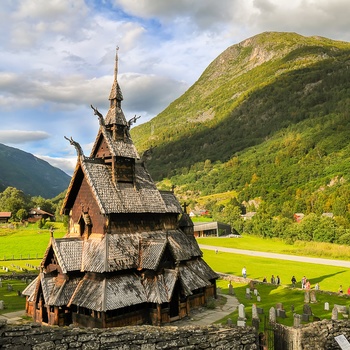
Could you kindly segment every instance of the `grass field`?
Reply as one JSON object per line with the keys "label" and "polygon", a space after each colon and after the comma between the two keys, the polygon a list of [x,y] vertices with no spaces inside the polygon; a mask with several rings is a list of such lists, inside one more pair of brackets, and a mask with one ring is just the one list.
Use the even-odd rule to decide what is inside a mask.
{"label": "grass field", "polygon": [[278,239],[262,239],[264,238],[248,235],[244,235],[240,238],[229,238],[213,237],[197,238],[197,242],[201,244],[248,250],[270,252],[284,254],[305,256],[314,257],[333,259],[346,260],[350,260],[350,246],[318,242],[309,242],[297,241],[293,244],[288,244]]}
{"label": "grass field", "polygon": [[[50,239],[50,228],[39,229],[36,224],[28,224],[30,225],[16,228],[10,228],[7,226],[0,228],[0,265],[2,265],[1,260],[18,259],[18,260],[32,258],[39,259],[37,258],[42,258],[49,243]],[[62,223],[55,223],[50,223],[54,228],[54,237],[59,238],[65,236],[66,230]]]}
{"label": "grass field", "polygon": [[[18,291],[22,292],[26,286],[26,282],[19,280],[2,280],[0,284],[0,300],[3,300],[5,308],[2,310],[0,310],[0,314],[8,313],[25,309],[25,297],[18,295]],[[8,285],[12,285],[12,291],[8,290]]]}
{"label": "grass field", "polygon": [[247,277],[262,281],[265,276],[269,282],[272,275],[280,275],[282,285],[291,285],[291,279],[294,274],[298,282],[297,286],[301,287],[300,281],[304,275],[309,279],[312,287],[318,282],[322,290],[336,292],[341,284],[346,292],[350,284],[350,269],[339,267],[281,260],[249,256],[221,252],[219,251],[217,255],[214,251],[202,250],[203,252],[205,261],[209,264],[214,271],[240,276],[244,265],[247,269]]}

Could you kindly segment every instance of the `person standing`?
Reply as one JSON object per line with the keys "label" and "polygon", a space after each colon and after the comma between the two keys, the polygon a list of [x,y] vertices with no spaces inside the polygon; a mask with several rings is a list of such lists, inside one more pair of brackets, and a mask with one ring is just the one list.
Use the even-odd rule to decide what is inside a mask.
{"label": "person standing", "polygon": [[297,282],[295,276],[293,275],[291,280],[293,288],[295,287]]}
{"label": "person standing", "polygon": [[301,281],[301,285],[302,289],[305,289],[306,282],[306,278],[304,275]]}
{"label": "person standing", "polygon": [[273,274],[271,277],[271,281],[270,279],[271,283],[271,284],[275,284],[275,278]]}
{"label": "person standing", "polygon": [[276,278],[276,284],[279,285],[280,285],[281,281],[279,275],[277,275]]}
{"label": "person standing", "polygon": [[242,269],[242,274],[243,278],[246,278],[247,276],[247,271],[245,265]]}

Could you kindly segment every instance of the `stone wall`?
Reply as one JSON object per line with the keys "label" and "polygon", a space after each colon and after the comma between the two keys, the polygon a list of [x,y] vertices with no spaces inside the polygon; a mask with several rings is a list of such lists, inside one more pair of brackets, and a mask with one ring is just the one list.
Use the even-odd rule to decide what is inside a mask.
{"label": "stone wall", "polygon": [[169,349],[173,350],[222,349],[228,350],[232,349],[249,350],[258,349],[257,342],[257,335],[254,329],[250,327],[224,327],[216,325],[196,327],[192,326],[184,327],[169,326],[165,327],[141,326],[116,328],[103,330],[99,329],[90,329],[46,327],[31,323],[20,325],[12,325],[0,324],[0,349],[23,350],[45,350],[58,349],[62,350],[77,349],[110,350],[114,349],[123,350],[148,350]]}
{"label": "stone wall", "polygon": [[311,324],[304,326],[298,330],[299,332],[296,337],[299,343],[299,347],[296,349],[307,350],[323,350],[340,349],[340,347],[334,338],[340,335],[344,335],[346,339],[350,340],[350,322],[347,320],[323,320],[323,321],[311,323]]}

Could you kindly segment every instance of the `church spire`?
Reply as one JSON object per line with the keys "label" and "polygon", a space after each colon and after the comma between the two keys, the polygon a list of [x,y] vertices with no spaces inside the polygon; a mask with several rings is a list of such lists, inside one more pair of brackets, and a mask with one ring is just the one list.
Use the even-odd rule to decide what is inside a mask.
{"label": "church spire", "polygon": [[113,83],[109,97],[110,103],[110,107],[106,117],[105,124],[108,125],[113,125],[117,124],[126,126],[127,124],[125,117],[121,108],[121,101],[123,100],[123,96],[118,81],[118,53],[119,47],[116,48],[116,53],[114,73],[114,79]]}

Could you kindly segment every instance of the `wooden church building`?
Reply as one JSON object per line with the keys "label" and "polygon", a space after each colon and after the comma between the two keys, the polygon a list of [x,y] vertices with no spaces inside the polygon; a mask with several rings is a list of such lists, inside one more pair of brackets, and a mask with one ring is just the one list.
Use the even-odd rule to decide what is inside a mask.
{"label": "wooden church building", "polygon": [[35,322],[62,326],[72,324],[79,326],[100,328],[142,324],[162,325],[188,316],[191,309],[205,305],[209,298],[216,297],[216,273],[205,263],[193,233],[193,224],[186,210],[183,211],[173,192],[158,191],[130,137],[129,129],[135,118],[127,121],[121,108],[123,97],[117,80],[118,58],[116,54],[114,80],[109,98],[111,106],[104,118],[96,108],[92,107],[99,120],[99,130],[89,158],[85,156],[79,144],[70,138],[71,144],[75,146],[78,156],[76,167],[62,207],[62,213],[70,216],[68,231],[64,238],[56,239],[52,234],[37,277],[23,292],[26,297],[26,312]]}

